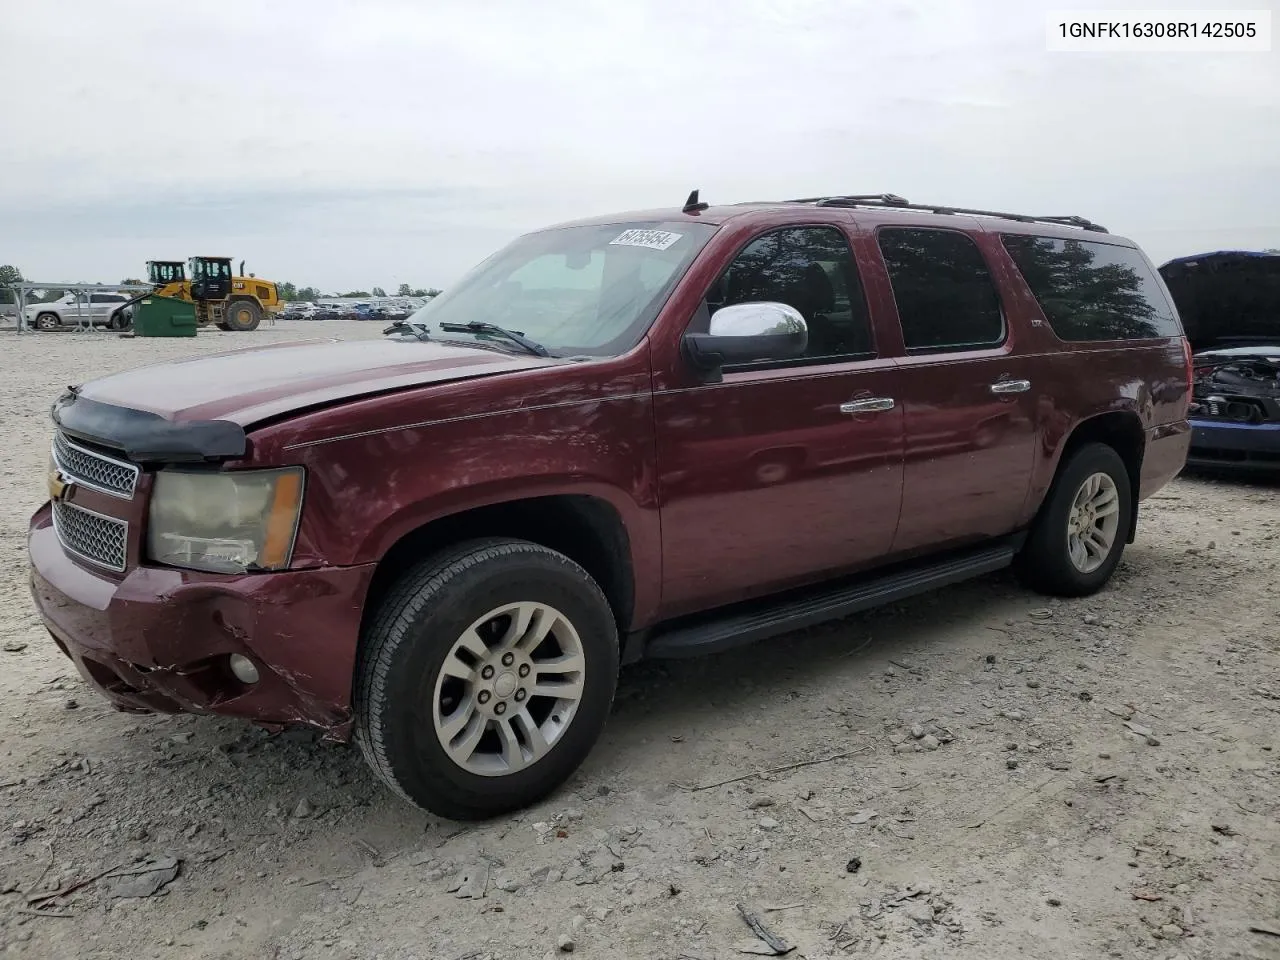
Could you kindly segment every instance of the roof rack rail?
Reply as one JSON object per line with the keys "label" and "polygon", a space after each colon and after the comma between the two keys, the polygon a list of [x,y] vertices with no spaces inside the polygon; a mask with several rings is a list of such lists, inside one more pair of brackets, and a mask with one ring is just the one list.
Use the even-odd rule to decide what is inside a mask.
{"label": "roof rack rail", "polygon": [[942,205],[911,203],[904,198],[894,194],[884,193],[880,194],[840,195],[807,198],[785,201],[789,203],[806,203],[818,206],[847,207],[882,207],[913,210],[938,214],[965,215],[992,217],[1028,223],[1048,223],[1075,227],[1092,232],[1109,233],[1105,227],[1077,215],[1056,215],[1050,216],[1028,215]]}
{"label": "roof rack rail", "polygon": [[833,205],[829,201],[837,200],[847,204],[860,203],[874,204],[890,206],[910,206],[909,202],[905,198],[889,193],[876,194],[846,195],[806,198],[786,201],[790,203],[813,203],[819,205]]}

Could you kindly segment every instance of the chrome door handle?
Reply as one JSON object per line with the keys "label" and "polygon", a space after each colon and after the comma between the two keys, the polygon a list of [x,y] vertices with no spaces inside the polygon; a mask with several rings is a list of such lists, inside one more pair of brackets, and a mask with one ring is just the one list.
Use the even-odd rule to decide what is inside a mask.
{"label": "chrome door handle", "polygon": [[995,382],[990,385],[990,391],[994,394],[1013,394],[1026,392],[1030,389],[1031,385],[1030,380],[1003,380]]}
{"label": "chrome door handle", "polygon": [[894,408],[896,402],[891,398],[872,398],[844,403],[840,405],[840,413],[845,414],[852,414],[887,411]]}

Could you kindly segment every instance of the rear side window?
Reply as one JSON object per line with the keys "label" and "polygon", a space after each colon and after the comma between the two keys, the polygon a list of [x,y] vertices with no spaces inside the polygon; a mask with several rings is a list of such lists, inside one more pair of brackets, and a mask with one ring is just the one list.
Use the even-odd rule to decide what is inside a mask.
{"label": "rear side window", "polygon": [[879,246],[888,270],[907,349],[921,351],[977,349],[998,345],[1004,338],[1004,322],[999,297],[985,260],[976,244],[966,234],[947,230],[892,227],[879,231]]}
{"label": "rear side window", "polygon": [[1105,341],[1175,337],[1182,333],[1174,312],[1164,296],[1149,265],[1136,249],[1091,241],[1003,234],[1003,244],[1022,274],[1055,334],[1064,341]]}

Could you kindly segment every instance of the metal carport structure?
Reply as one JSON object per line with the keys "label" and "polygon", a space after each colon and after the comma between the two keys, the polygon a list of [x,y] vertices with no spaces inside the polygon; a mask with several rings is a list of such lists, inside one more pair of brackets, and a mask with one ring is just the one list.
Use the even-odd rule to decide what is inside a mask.
{"label": "metal carport structure", "polygon": [[[149,284],[97,284],[24,281],[7,287],[15,292],[17,303],[17,333],[29,332],[26,316],[26,308],[37,304],[27,304],[27,297],[34,291],[60,290],[66,293],[83,293],[90,295],[95,292],[106,293],[127,293],[140,295],[153,292],[155,288]],[[78,319],[71,332],[91,331],[96,329],[91,312],[86,309],[87,303],[78,299],[76,306]]]}

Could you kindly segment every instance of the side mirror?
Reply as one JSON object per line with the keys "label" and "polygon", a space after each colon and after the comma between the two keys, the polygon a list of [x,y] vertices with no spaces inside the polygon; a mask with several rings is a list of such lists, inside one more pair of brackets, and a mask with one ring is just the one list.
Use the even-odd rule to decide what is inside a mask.
{"label": "side mirror", "polygon": [[683,339],[683,348],[687,359],[694,367],[716,379],[723,366],[773,360],[786,360],[802,356],[807,346],[807,325],[802,315],[794,307],[778,302],[749,302],[723,307],[711,316],[708,333],[687,333]]}

